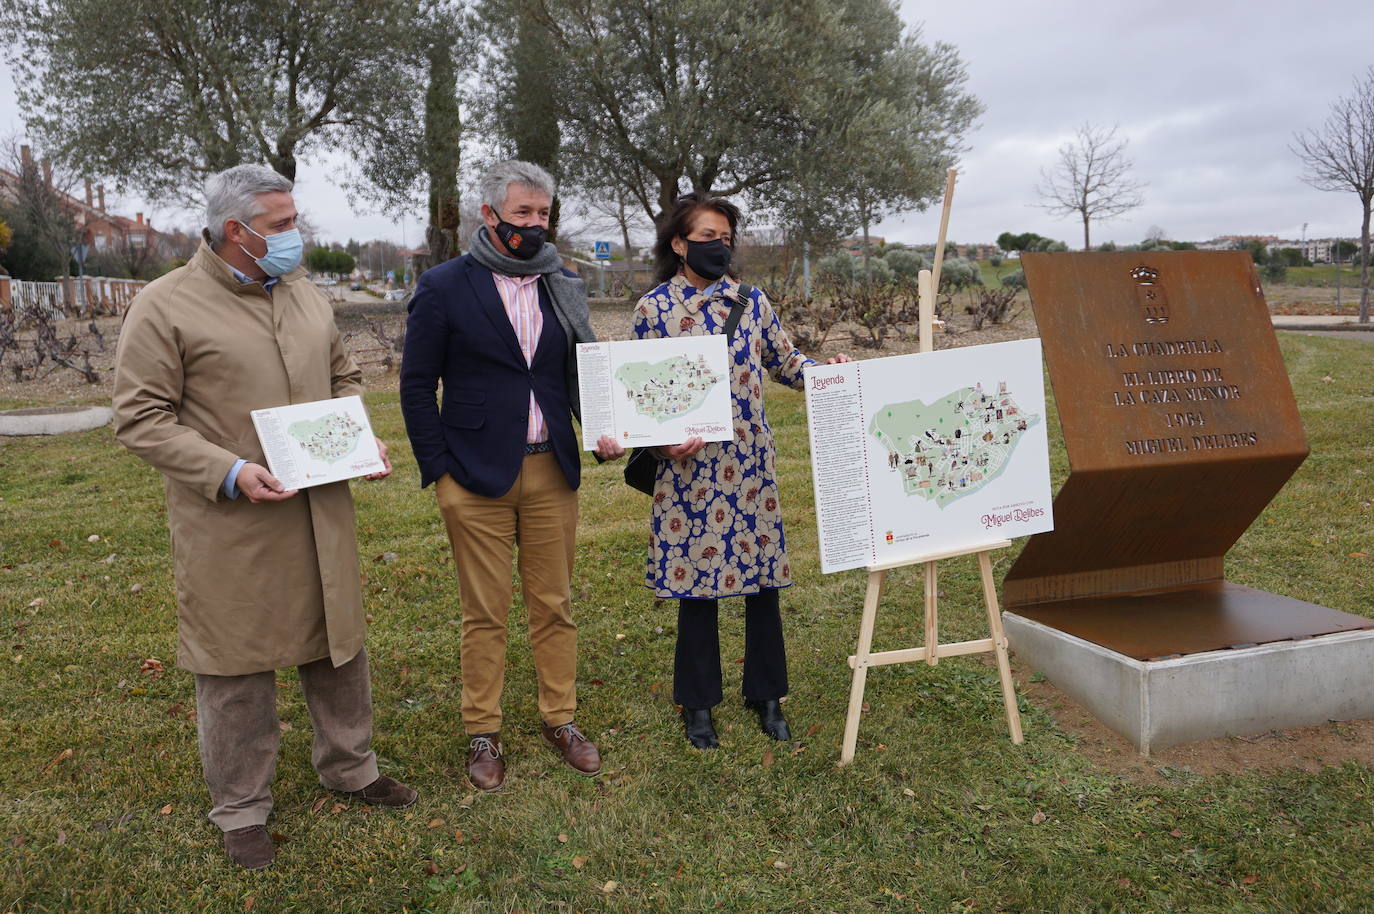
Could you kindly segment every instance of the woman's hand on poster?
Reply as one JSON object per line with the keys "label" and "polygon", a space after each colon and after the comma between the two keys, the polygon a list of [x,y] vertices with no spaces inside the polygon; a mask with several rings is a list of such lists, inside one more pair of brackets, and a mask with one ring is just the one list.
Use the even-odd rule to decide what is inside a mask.
{"label": "woman's hand on poster", "polygon": [[594,450],[595,455],[602,460],[615,460],[625,455],[625,449],[616,439],[609,435],[601,435]]}
{"label": "woman's hand on poster", "polygon": [[831,364],[844,363],[852,361],[850,357],[843,353],[840,353],[835,356],[827,360],[825,364]]}
{"label": "woman's hand on poster", "polygon": [[693,436],[680,444],[672,446],[661,446],[655,449],[657,453],[661,458],[673,461],[683,461],[692,457],[705,446],[706,442],[699,436]]}

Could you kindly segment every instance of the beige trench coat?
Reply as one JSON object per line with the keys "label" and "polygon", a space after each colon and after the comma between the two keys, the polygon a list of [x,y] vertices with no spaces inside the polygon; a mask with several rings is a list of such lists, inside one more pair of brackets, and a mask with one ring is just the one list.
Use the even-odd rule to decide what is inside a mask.
{"label": "beige trench coat", "polygon": [[178,664],[195,674],[238,675],[288,667],[327,657],[338,667],[361,650],[365,634],[352,498],[346,482],[309,488],[284,501],[254,504],[241,494],[231,501],[222,492],[223,479],[239,457],[266,466],[251,420],[250,410],[362,393],[361,372],[343,347],[330,304],[299,269],[285,275],[268,295],[258,283],[240,283],[223,261],[204,243],[190,262],[151,283],[131,302],[118,342],[113,406],[117,440],[164,475],[178,602]]}

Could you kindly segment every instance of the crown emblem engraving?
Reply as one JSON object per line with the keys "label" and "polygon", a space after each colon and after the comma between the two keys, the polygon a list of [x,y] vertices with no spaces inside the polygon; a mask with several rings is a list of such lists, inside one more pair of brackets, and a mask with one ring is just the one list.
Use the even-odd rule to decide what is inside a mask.
{"label": "crown emblem engraving", "polygon": [[1135,282],[1136,296],[1143,318],[1147,324],[1166,324],[1169,319],[1167,296],[1159,281],[1159,272],[1151,267],[1141,264],[1130,271],[1129,276]]}

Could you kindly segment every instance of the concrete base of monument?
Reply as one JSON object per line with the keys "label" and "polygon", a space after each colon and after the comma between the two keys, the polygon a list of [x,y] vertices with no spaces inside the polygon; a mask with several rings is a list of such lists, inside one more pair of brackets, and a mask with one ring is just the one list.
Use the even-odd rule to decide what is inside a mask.
{"label": "concrete base of monument", "polygon": [[1112,729],[1129,739],[1143,755],[1172,745],[1230,735],[1241,736],[1335,720],[1374,719],[1374,630],[1348,631],[1297,640],[1210,651],[1156,660],[1139,660],[1009,611],[1002,615],[1010,647],[1021,662],[1044,673],[1051,682]]}

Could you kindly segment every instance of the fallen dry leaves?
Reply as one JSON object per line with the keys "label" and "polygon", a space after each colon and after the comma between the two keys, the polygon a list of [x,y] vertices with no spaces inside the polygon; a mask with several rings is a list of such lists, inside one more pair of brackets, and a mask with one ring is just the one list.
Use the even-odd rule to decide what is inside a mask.
{"label": "fallen dry leaves", "polygon": [[39,774],[46,774],[59,763],[73,755],[73,750],[69,747],[57,753],[45,766]]}

